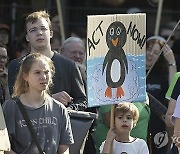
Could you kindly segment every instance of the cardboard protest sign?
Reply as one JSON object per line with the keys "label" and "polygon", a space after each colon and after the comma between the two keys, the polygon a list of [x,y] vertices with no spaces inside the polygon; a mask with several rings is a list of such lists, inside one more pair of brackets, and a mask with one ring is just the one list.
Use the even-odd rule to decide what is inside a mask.
{"label": "cardboard protest sign", "polygon": [[111,104],[116,104],[123,101],[130,102],[145,101],[146,97],[145,93],[146,89],[145,84],[146,76],[145,67],[146,33],[146,15],[143,13],[139,14],[127,14],[105,15],[88,16],[88,22],[87,45],[87,77],[88,99],[88,106],[90,107]]}

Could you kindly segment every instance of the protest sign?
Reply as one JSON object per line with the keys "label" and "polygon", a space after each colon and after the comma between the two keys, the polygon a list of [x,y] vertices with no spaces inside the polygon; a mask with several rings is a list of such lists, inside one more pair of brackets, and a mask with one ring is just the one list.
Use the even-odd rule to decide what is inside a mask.
{"label": "protest sign", "polygon": [[88,106],[90,107],[111,104],[116,104],[120,102],[130,102],[145,101],[146,97],[145,93],[146,89],[145,83],[146,81],[145,60],[146,40],[146,15],[143,13],[139,13],[137,14],[126,14],[104,15],[94,15],[88,16],[87,49],[87,76]]}

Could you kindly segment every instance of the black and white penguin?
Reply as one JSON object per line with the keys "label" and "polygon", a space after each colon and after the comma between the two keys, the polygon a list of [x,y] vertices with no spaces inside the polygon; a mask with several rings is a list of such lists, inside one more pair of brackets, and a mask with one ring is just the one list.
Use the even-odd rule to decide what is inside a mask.
{"label": "black and white penguin", "polygon": [[[111,23],[107,30],[106,35],[106,42],[109,49],[109,50],[104,59],[102,73],[102,75],[107,64],[106,73],[106,82],[108,86],[105,91],[105,97],[113,98],[112,97],[112,92],[111,88],[117,88],[116,94],[116,98],[118,98],[124,96],[124,92],[121,86],[122,86],[123,83],[125,79],[125,77],[128,72],[128,64],[126,56],[122,47],[123,47],[126,41],[127,37],[125,26],[120,22],[118,21]],[[121,70],[120,71],[119,79],[116,81],[113,80],[113,71],[117,70],[117,69]],[[118,68],[113,68],[114,65],[113,64],[115,61],[118,62],[120,67]]]}

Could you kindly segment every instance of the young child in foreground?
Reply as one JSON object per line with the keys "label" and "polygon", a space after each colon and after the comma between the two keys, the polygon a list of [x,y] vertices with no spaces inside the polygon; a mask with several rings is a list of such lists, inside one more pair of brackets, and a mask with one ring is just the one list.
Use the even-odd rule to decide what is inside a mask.
{"label": "young child in foreground", "polygon": [[149,152],[148,147],[146,143],[143,139],[135,138],[131,137],[130,134],[131,131],[133,127],[135,127],[139,117],[139,113],[137,107],[132,103],[120,103],[116,106],[115,111],[115,127],[109,129],[106,139],[102,144],[100,147],[100,153],[103,154],[110,154],[112,142],[113,144],[113,154],[118,154],[122,153],[126,154],[149,154]]}

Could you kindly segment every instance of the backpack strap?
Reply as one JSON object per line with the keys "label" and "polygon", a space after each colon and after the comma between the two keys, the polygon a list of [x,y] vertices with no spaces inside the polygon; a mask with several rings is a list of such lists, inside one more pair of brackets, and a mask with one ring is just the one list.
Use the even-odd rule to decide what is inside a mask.
{"label": "backpack strap", "polygon": [[34,141],[40,153],[41,154],[45,154],[45,152],[43,152],[43,151],[39,144],[34,131],[32,124],[30,120],[27,112],[20,100],[20,99],[16,97],[17,98],[13,98],[13,99],[17,104],[25,121],[26,121],[27,126],[32,137],[32,138]]}

